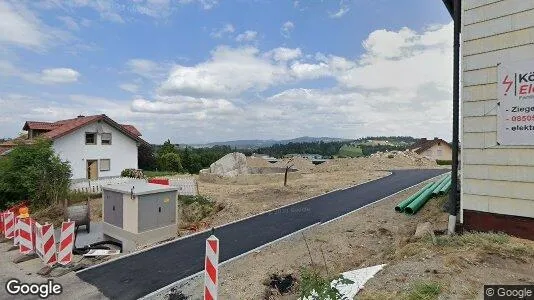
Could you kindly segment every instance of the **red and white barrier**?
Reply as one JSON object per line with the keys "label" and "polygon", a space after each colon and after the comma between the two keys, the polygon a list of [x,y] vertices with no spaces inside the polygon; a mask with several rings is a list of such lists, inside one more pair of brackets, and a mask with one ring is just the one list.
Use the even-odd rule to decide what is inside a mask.
{"label": "red and white barrier", "polygon": [[205,279],[204,290],[204,300],[218,300],[218,271],[219,249],[219,240],[212,234],[206,241],[205,269],[204,274]]}
{"label": "red and white barrier", "polygon": [[9,211],[3,214],[4,216],[4,223],[5,237],[9,239],[15,238],[14,237],[14,221],[15,223],[14,217],[14,213]]}
{"label": "red and white barrier", "polygon": [[19,222],[20,218],[17,216],[15,216],[14,219],[14,231],[13,246],[16,247],[19,245]]}
{"label": "red and white barrier", "polygon": [[4,220],[3,222],[4,216],[4,212],[0,212],[0,234],[3,234],[4,232]]}
{"label": "red and white barrier", "polygon": [[42,259],[44,263],[49,266],[53,266],[57,263],[56,246],[55,238],[54,233],[54,229],[52,224],[46,224],[41,226],[40,230],[40,234],[42,245]]}
{"label": "red and white barrier", "polygon": [[34,246],[35,252],[39,257],[42,261],[43,259],[43,245],[42,228],[42,224],[41,226],[38,222],[34,222],[35,243]]}
{"label": "red and white barrier", "polygon": [[75,222],[70,220],[66,222],[62,222],[60,240],[58,255],[58,260],[59,264],[63,265],[67,265],[71,263],[73,257],[74,237]]}
{"label": "red and white barrier", "polygon": [[18,226],[19,233],[18,237],[19,241],[19,252],[22,254],[31,254],[34,250],[34,242],[33,229],[32,231],[34,221],[30,218],[23,218],[19,219]]}

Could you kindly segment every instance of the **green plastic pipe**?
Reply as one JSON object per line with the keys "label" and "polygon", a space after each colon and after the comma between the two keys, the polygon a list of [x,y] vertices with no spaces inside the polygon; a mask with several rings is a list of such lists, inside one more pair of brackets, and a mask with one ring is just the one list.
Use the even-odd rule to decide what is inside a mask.
{"label": "green plastic pipe", "polygon": [[[443,195],[447,193],[447,185],[450,185],[451,183],[451,178],[449,178],[445,183],[443,186],[441,186],[438,192],[439,195]],[[449,187],[450,189],[450,186]]]}
{"label": "green plastic pipe", "polygon": [[448,175],[440,179],[438,185],[433,189],[432,194],[433,196],[438,195],[438,194],[440,190],[445,184],[448,179],[449,179]]}
{"label": "green plastic pipe", "polygon": [[443,188],[439,191],[444,194],[448,192],[451,187],[451,183],[452,183],[450,179],[447,184],[445,186],[441,187]]}
{"label": "green plastic pipe", "polygon": [[429,188],[435,184],[432,182],[429,183],[416,193],[412,195],[398,204],[395,208],[395,211],[399,212],[403,212],[406,206],[407,206],[416,198]]}
{"label": "green plastic pipe", "polygon": [[446,175],[448,176],[445,176],[438,186],[434,189],[433,194],[433,196],[439,195],[439,193],[441,189],[445,184],[446,186],[447,181],[451,180],[450,179],[450,175]]}
{"label": "green plastic pipe", "polygon": [[432,187],[431,187],[424,192],[411,202],[404,210],[405,213],[413,215],[414,214],[431,198],[432,194]]}

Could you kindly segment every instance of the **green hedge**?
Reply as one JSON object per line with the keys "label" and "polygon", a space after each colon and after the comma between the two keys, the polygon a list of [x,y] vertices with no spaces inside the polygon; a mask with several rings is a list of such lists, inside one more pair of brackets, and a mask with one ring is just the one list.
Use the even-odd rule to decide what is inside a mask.
{"label": "green hedge", "polygon": [[436,163],[439,165],[452,165],[452,160],[436,160]]}

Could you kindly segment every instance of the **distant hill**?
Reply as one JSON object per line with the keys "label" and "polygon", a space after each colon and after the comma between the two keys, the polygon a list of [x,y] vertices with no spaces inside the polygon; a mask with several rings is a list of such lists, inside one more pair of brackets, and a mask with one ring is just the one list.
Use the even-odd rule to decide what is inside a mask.
{"label": "distant hill", "polygon": [[324,142],[353,141],[353,139],[347,139],[327,137],[311,137],[305,136],[292,139],[284,140],[276,140],[272,139],[266,140],[239,140],[219,142],[215,142],[199,145],[189,145],[195,147],[201,147],[224,146],[229,146],[241,149],[251,149],[263,147],[268,147],[277,144],[301,143]]}

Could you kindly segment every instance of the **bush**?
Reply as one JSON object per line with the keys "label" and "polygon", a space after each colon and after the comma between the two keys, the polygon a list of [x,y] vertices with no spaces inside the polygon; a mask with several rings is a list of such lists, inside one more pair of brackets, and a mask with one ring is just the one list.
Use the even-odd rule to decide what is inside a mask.
{"label": "bush", "polygon": [[436,163],[439,165],[452,165],[452,160],[436,160]]}
{"label": "bush", "polygon": [[157,158],[158,166],[160,171],[170,171],[179,172],[183,170],[181,163],[181,160],[179,154],[175,153],[170,153],[170,152],[162,155]]}
{"label": "bush", "polygon": [[178,197],[178,201],[183,204],[182,209],[182,220],[184,224],[192,223],[196,223],[222,210],[225,207],[221,204],[217,203],[211,199],[207,197],[199,195],[195,196],[188,196],[180,195]]}
{"label": "bush", "polygon": [[134,169],[126,169],[121,172],[121,177],[128,177],[133,178],[144,179],[145,177],[142,170]]}
{"label": "bush", "polygon": [[31,206],[38,209],[61,203],[62,200],[66,199],[69,189],[71,173],[70,163],[61,160],[54,152],[51,142],[43,139],[29,145],[18,144],[6,157],[0,159],[0,208],[4,208],[13,202],[18,202],[22,200],[29,200]]}

